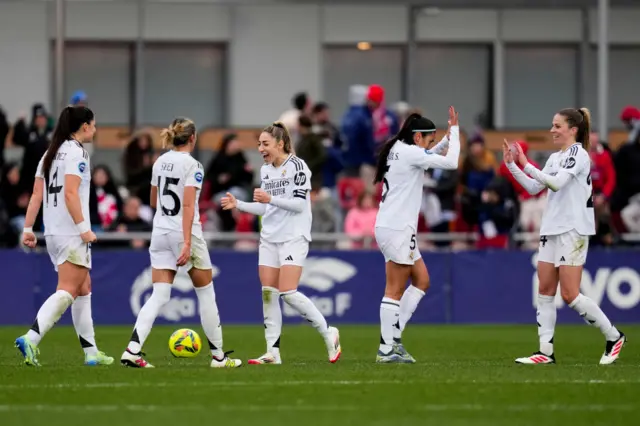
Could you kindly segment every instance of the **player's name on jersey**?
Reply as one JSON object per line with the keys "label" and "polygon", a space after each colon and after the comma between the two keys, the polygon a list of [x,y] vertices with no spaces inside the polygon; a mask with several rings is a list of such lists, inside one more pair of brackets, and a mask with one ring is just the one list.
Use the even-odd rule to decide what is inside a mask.
{"label": "player's name on jersey", "polygon": [[398,160],[399,158],[399,153],[390,152],[387,157],[387,160]]}
{"label": "player's name on jersey", "polygon": [[161,167],[161,171],[169,171],[169,172],[173,171],[174,165],[173,163],[167,163],[163,162]]}
{"label": "player's name on jersey", "polygon": [[64,161],[67,154],[66,152],[57,152],[56,157],[55,155],[55,160],[60,161]]}

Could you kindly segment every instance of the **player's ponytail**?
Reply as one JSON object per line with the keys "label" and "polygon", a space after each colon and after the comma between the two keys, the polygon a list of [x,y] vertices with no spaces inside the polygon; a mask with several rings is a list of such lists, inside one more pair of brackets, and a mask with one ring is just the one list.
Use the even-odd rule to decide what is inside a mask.
{"label": "player's ponytail", "polygon": [[278,142],[283,141],[283,149],[286,154],[294,154],[294,149],[292,143],[290,134],[286,126],[282,122],[278,121],[267,127],[266,126],[263,130],[264,133],[268,133],[270,135]]}
{"label": "player's ponytail", "polygon": [[50,172],[54,159],[59,149],[64,142],[71,139],[73,134],[79,131],[83,124],[90,124],[94,119],[94,113],[88,108],[84,106],[67,106],[61,112],[52,135],[51,143],[43,158],[43,164],[42,171],[47,187]]}
{"label": "player's ponytail", "polygon": [[590,141],[589,139],[591,131],[591,115],[589,110],[585,107],[578,109],[570,108],[566,108],[559,111],[558,114],[564,117],[570,129],[575,127],[577,130],[575,140],[580,143],[587,152],[590,150]]}
{"label": "player's ponytail", "polygon": [[196,133],[195,123],[190,119],[182,117],[175,118],[170,126],[161,131],[161,135],[162,147],[165,149],[170,149],[174,147],[187,145],[191,139]]}
{"label": "player's ponytail", "polygon": [[397,141],[401,141],[409,145],[414,145],[415,143],[413,136],[415,132],[420,132],[424,138],[428,133],[436,132],[435,124],[430,120],[417,113],[412,113],[407,117],[398,133],[384,144],[383,148],[380,151],[377,162],[376,173],[374,180],[374,184],[376,184],[383,181],[386,172],[387,158],[393,146]]}
{"label": "player's ponytail", "polygon": [[591,147],[590,143],[591,123],[591,115],[589,109],[584,107],[577,110],[582,114],[583,118],[582,122],[579,127],[578,136],[577,140],[581,142],[584,149],[589,152]]}

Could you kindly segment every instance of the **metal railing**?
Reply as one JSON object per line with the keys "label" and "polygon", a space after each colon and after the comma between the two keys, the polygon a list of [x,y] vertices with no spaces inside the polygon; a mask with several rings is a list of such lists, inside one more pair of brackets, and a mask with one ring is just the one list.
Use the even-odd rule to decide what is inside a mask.
{"label": "metal railing", "polygon": [[[448,233],[420,233],[416,235],[417,242],[473,242],[479,240],[479,234],[475,232],[452,232]],[[373,237],[367,237],[364,238],[351,236],[344,233],[312,233],[312,240],[316,243],[335,243],[344,242],[363,243],[363,248],[372,248]],[[249,233],[227,232],[204,232],[203,237],[208,243],[225,242],[250,241],[258,242],[260,238],[260,234],[256,232]],[[151,239],[151,232],[100,232],[96,234],[99,241],[123,241],[142,240],[147,241]],[[540,238],[538,233],[524,232],[526,233],[515,233],[511,235],[512,241],[520,243],[536,241]],[[619,235],[619,239],[625,242],[640,242],[640,233],[626,233]],[[36,233],[37,239],[44,239],[44,233]]]}

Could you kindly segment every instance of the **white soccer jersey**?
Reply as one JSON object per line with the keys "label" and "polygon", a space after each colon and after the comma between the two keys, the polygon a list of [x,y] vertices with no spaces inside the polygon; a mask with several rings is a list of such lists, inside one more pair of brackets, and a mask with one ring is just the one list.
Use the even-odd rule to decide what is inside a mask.
{"label": "white soccer jersey", "polygon": [[291,200],[296,198],[305,200],[304,210],[299,213],[269,204],[266,205],[266,211],[262,218],[261,238],[268,242],[277,243],[289,241],[299,237],[304,237],[307,241],[311,241],[310,233],[312,220],[311,205],[309,194],[311,187],[311,172],[305,162],[294,155],[290,155],[280,167],[275,167],[270,164],[263,165],[261,169],[261,188],[271,195],[275,199],[287,199]]}
{"label": "white soccer jersey", "polygon": [[[63,236],[80,235],[76,225],[67,208],[64,193],[65,175],[72,175],[80,177],[81,181],[78,192],[80,199],[82,214],[85,221],[90,221],[89,204],[91,173],[88,153],[80,143],[74,140],[67,140],[59,148],[52,163],[48,178],[45,182],[43,193],[43,217],[45,236]],[[45,178],[42,170],[44,155],[38,165],[35,178]]]}
{"label": "white soccer jersey", "polygon": [[196,187],[196,194],[195,209],[192,230],[192,234],[202,238],[202,228],[200,220],[198,201],[204,177],[203,166],[188,153],[172,150],[160,156],[153,165],[152,179],[151,184],[157,188],[156,211],[153,222],[153,233],[165,234],[174,231],[182,232],[184,189],[188,186]]}
{"label": "white soccer jersey", "polygon": [[589,155],[580,144],[576,143],[564,151],[553,153],[547,161],[542,171],[549,175],[556,176],[560,171],[569,173],[572,177],[563,187],[555,191],[552,185],[547,185],[552,189],[548,193],[547,203],[542,219],[540,235],[558,235],[575,229],[580,235],[595,235],[595,220],[592,195],[591,168],[591,161]]}
{"label": "white soccer jersey", "polygon": [[401,141],[397,141],[392,148],[387,158],[387,164],[383,182],[383,188],[382,199],[374,226],[402,231],[409,227],[416,232],[421,205],[423,192],[424,173],[428,168],[457,169],[460,148],[459,137],[459,128],[455,125],[451,130],[448,152],[446,156],[439,155],[432,150],[426,150],[416,145],[409,145]]}

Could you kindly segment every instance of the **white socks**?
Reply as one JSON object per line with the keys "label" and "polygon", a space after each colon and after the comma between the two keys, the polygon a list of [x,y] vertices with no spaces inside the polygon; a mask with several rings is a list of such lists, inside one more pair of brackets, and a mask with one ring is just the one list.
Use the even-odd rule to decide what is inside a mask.
{"label": "white socks", "polygon": [[139,353],[152,328],[154,322],[161,308],[170,300],[171,288],[171,284],[167,283],[154,283],[152,295],[150,297],[141,309],[138,315],[136,323],[128,346],[128,350],[135,354]]}
{"label": "white socks", "polygon": [[550,356],[554,354],[553,345],[553,339],[557,316],[557,311],[555,305],[555,296],[550,296],[538,294],[537,303],[537,321],[540,346],[540,352],[546,355]]}
{"label": "white socks", "polygon": [[326,320],[322,314],[309,298],[297,290],[293,290],[281,293],[282,300],[294,309],[304,318],[311,323],[312,326],[321,334],[323,338],[326,338],[328,331],[328,326]]}
{"label": "white socks", "polygon": [[421,300],[425,296],[425,292],[412,285],[411,285],[405,291],[400,301],[399,314],[399,321],[394,326],[394,341],[397,343],[401,343],[401,339],[402,333],[406,326],[406,325],[412,316]]}
{"label": "white socks", "polygon": [[207,338],[210,348],[212,356],[220,360],[224,358],[222,332],[218,308],[216,302],[213,281],[204,287],[194,288],[198,298],[200,314],[202,326]]}
{"label": "white socks", "polygon": [[380,345],[379,350],[384,354],[389,354],[393,348],[394,326],[399,321],[400,309],[400,302],[385,296],[382,300],[380,307],[381,335]]}
{"label": "white socks", "polygon": [[614,341],[620,338],[620,333],[612,324],[597,304],[592,299],[580,293],[569,306],[581,315],[580,316],[589,324],[598,327],[604,335],[607,341]]}
{"label": "white socks", "polygon": [[43,304],[37,314],[36,320],[27,334],[27,338],[35,345],[39,344],[43,336],[52,328],[62,315],[74,301],[74,300],[71,294],[63,290],[58,290],[47,299]]}
{"label": "white socks", "polygon": [[75,300],[71,307],[73,324],[80,343],[86,355],[94,356],[97,355],[98,351],[95,340],[95,335],[92,316],[91,301],[91,294],[84,296],[78,296]]}
{"label": "white socks", "polygon": [[265,337],[267,345],[267,352],[275,355],[279,355],[280,343],[280,339],[282,328],[282,316],[279,298],[279,289],[264,286],[262,290],[263,312],[265,332]]}

